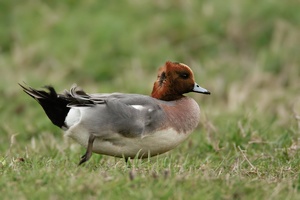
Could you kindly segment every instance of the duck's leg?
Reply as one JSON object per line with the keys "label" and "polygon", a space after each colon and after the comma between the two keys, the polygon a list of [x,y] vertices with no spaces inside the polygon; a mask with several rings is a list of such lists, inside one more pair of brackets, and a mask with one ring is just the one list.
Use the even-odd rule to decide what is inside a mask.
{"label": "duck's leg", "polygon": [[129,157],[125,157],[125,161],[127,165],[129,158]]}
{"label": "duck's leg", "polygon": [[125,160],[127,168],[131,168],[133,163],[131,162],[131,158],[129,157],[125,157]]}
{"label": "duck's leg", "polygon": [[82,156],[80,161],[79,164],[80,165],[89,160],[92,155],[93,143],[96,137],[95,137],[92,133],[89,137],[87,149],[85,154]]}

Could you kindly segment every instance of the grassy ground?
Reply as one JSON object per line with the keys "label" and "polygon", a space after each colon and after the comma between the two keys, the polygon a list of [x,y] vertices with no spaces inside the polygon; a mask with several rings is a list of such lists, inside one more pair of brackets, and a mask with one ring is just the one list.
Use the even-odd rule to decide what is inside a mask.
{"label": "grassy ground", "polygon": [[[1,199],[195,199],[299,199],[300,191],[300,55],[300,4],[297,0],[277,1],[273,0],[259,1],[216,0],[212,1],[141,1],[133,0],[112,2],[91,0],[79,2],[73,1],[48,1],[30,0],[26,1],[0,1],[0,139],[0,187]],[[156,69],[167,60],[178,61],[188,64],[193,70],[198,83],[212,92],[211,96],[191,94],[202,107],[202,117],[199,127],[185,143],[166,154],[146,160],[132,160],[129,167],[120,159],[95,154],[85,166],[77,167],[80,155],[84,153],[83,148],[62,136],[62,131],[52,125],[36,102],[24,94],[16,83],[23,81],[35,87],[51,84],[60,92],[75,82],[89,92],[124,92],[150,94],[156,75]]]}

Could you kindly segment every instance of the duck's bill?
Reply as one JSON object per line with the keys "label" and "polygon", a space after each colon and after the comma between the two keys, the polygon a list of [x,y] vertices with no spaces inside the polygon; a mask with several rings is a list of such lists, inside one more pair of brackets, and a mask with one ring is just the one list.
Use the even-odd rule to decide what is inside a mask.
{"label": "duck's bill", "polygon": [[206,94],[210,94],[210,92],[206,89],[201,87],[196,83],[195,82],[194,88],[192,90],[193,92]]}

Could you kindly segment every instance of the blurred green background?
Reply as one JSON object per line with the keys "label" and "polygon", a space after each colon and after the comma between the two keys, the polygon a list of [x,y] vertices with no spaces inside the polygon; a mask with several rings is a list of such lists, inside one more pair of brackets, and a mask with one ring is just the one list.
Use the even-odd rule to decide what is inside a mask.
{"label": "blurred green background", "polygon": [[[300,106],[300,4],[298,0],[266,0],[262,1],[250,0],[241,1],[237,0],[208,0],[204,1],[188,0],[162,1],[158,0],[148,1],[131,0],[123,1],[99,1],[95,0],[77,1],[42,0],[12,1],[0,0],[0,147],[2,164],[1,171],[6,177],[1,184],[14,180],[10,166],[15,166],[15,158],[26,157],[30,161],[48,156],[57,161],[57,156],[63,154],[65,159],[72,156],[60,149],[69,148],[62,141],[61,131],[52,125],[36,102],[23,93],[17,83],[25,82],[35,88],[50,84],[60,92],[76,83],[89,93],[100,92],[118,92],[150,94],[158,68],[168,60],[181,62],[190,66],[194,72],[197,83],[211,91],[212,95],[208,96],[191,94],[201,106],[202,116],[199,128],[184,145],[166,155],[184,156],[183,152],[188,153],[216,170],[206,180],[216,179],[217,169],[221,166],[230,171],[237,153],[232,146],[247,149],[255,161],[261,155],[269,155],[272,162],[266,162],[261,170],[269,170],[275,159],[283,161],[272,171],[275,178],[281,166],[291,166],[295,175],[288,174],[292,185],[298,185],[299,163]],[[221,184],[217,194],[204,192],[208,198],[217,197],[230,199],[236,195],[225,182],[225,177],[219,177]],[[241,186],[242,193],[260,194],[262,198],[269,197],[268,189],[263,189],[258,193],[255,189],[247,191],[247,186]],[[296,198],[298,190],[285,189],[286,193],[281,194]],[[79,159],[75,156],[83,150],[78,148],[69,162],[74,164]],[[212,157],[216,159],[211,166],[203,161]],[[232,162],[224,166],[223,160],[228,155]],[[182,196],[167,195],[156,195],[156,197],[174,198]],[[254,187],[265,186],[264,180]],[[188,190],[182,190],[182,194],[191,195]],[[289,185],[281,179],[276,179],[280,183]],[[104,161],[113,159],[99,156]],[[249,182],[248,175],[241,175]],[[206,183],[203,187],[208,187],[213,185]],[[229,188],[223,192],[222,187]],[[94,159],[94,166],[98,166]]]}

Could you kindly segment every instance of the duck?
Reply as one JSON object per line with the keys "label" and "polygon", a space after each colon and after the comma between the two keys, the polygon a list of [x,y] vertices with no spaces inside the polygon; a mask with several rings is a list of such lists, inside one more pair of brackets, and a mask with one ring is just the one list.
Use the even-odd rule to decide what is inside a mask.
{"label": "duck", "polygon": [[199,123],[200,119],[200,109],[198,104],[193,98],[183,95],[190,92],[206,94],[211,94],[208,90],[199,86],[195,81],[193,72],[190,67],[183,63],[167,61],[163,66],[159,68],[157,78],[154,83],[151,95],[118,93],[102,93],[88,94],[75,84],[69,89],[60,94],[51,86],[46,86],[42,89],[35,89],[25,84],[19,84],[22,88],[24,92],[37,101],[53,124],[65,131],[66,136],[71,138],[87,149],[80,160],[79,165],[83,164],[90,159],[93,153],[117,157],[124,158],[127,162],[129,158],[147,158],[162,154],[173,149],[187,139],[191,133],[195,130]]}

